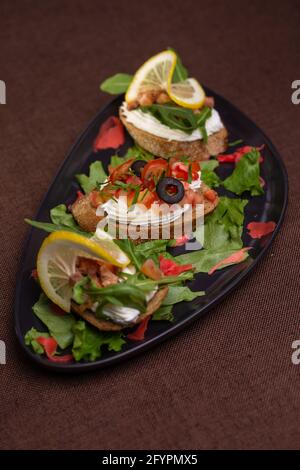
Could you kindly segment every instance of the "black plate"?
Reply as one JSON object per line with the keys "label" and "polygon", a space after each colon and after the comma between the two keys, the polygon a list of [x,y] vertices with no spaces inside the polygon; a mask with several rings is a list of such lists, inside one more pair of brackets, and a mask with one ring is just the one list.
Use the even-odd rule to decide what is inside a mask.
{"label": "black plate", "polygon": [[[245,227],[251,220],[262,221],[274,220],[277,224],[275,231],[260,240],[252,240],[244,231],[243,240],[245,246],[252,246],[251,255],[245,262],[224,269],[211,276],[204,274],[198,274],[190,286],[194,290],[206,290],[206,295],[188,303],[177,304],[174,309],[176,322],[172,325],[165,322],[151,322],[144,341],[137,343],[127,343],[119,353],[105,353],[98,361],[63,364],[52,363],[44,357],[35,354],[24,344],[24,334],[33,326],[40,330],[44,328],[32,311],[32,307],[39,297],[40,289],[30,276],[32,270],[35,266],[36,255],[46,233],[36,229],[31,229],[24,250],[18,275],[15,306],[15,328],[18,339],[26,354],[35,362],[49,369],[67,372],[96,369],[117,363],[151,347],[177,332],[193,320],[202,316],[228,294],[256,265],[266,252],[276,235],[283,220],[288,198],[288,180],[286,170],[279,154],[265,134],[245,115],[223,98],[206,89],[207,95],[215,97],[216,106],[229,132],[230,140],[243,139],[244,143],[255,146],[265,144],[264,161],[261,167],[261,173],[266,183],[264,196],[251,198],[245,210]],[[110,149],[96,154],[92,152],[92,144],[101,124],[107,117],[118,114],[118,109],[123,97],[118,97],[102,110],[87,127],[67,156],[43,201],[35,219],[49,222],[49,210],[58,204],[73,202],[78,187],[73,176],[78,173],[87,172],[91,162],[101,159],[105,166],[109,163],[110,158],[115,152]],[[225,177],[233,168],[228,164],[222,164],[218,170],[221,177]],[[128,135],[120,153],[124,154],[126,150],[133,142]]]}

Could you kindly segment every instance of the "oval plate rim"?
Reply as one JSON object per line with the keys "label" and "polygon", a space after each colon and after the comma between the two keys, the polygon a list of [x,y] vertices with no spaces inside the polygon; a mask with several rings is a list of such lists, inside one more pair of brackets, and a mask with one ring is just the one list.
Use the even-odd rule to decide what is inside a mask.
{"label": "oval plate rim", "polygon": [[[239,272],[226,288],[225,288],[211,301],[206,305],[196,310],[183,320],[168,327],[168,329],[147,340],[147,342],[137,343],[134,348],[123,352],[118,352],[111,356],[102,358],[92,362],[83,362],[63,364],[54,363],[42,356],[36,354],[29,349],[25,344],[23,335],[21,331],[18,314],[20,307],[19,302],[22,283],[23,262],[25,258],[26,249],[31,237],[33,226],[29,229],[24,241],[17,277],[15,293],[14,312],[14,328],[19,343],[22,349],[31,360],[36,364],[50,371],[65,373],[77,373],[85,371],[90,371],[115,365],[133,357],[151,348],[179,332],[198,318],[200,319],[216,306],[246,278],[255,268],[260,261],[265,255],[272,244],[279,231],[284,219],[288,202],[289,187],[287,170],[280,154],[270,139],[258,125],[241,110],[222,96],[207,87],[204,87],[208,94],[213,94],[215,98],[221,100],[225,105],[234,110],[258,130],[271,151],[279,166],[283,178],[284,186],[284,198],[282,202],[282,209],[276,227],[269,240],[256,257],[253,262]],[[58,177],[71,158],[73,153],[85,138],[91,128],[97,121],[113,104],[119,100],[122,95],[118,95],[103,107],[100,110],[88,123],[84,130],[79,136],[69,150],[59,167],[40,204],[36,215],[39,213]]]}

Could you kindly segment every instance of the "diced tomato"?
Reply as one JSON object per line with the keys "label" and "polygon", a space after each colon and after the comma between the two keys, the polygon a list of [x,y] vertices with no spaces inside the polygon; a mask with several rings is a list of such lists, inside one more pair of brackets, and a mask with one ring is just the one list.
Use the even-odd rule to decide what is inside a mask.
{"label": "diced tomato", "polygon": [[84,197],[84,195],[81,191],[77,191],[76,195],[77,193],[76,201],[74,202],[76,202],[80,199]]}
{"label": "diced tomato", "polygon": [[163,274],[162,273],[161,271],[155,263],[151,258],[148,258],[143,264],[140,269],[143,274],[151,279],[156,280],[161,279]]}
{"label": "diced tomato", "polygon": [[244,261],[244,260],[246,256],[246,252],[252,248],[250,247],[245,247],[219,262],[208,271],[209,276],[210,275],[214,273],[217,270],[228,265],[240,263],[240,262]]}
{"label": "diced tomato", "polygon": [[46,354],[48,359],[53,362],[61,362],[59,363],[69,362],[73,360],[73,355],[55,356],[55,355],[57,347],[57,341],[53,338],[38,337],[36,340],[38,343],[42,345]]}
{"label": "diced tomato", "polygon": [[184,235],[180,237],[176,240],[176,241],[174,246],[176,247],[184,245],[188,240],[189,242],[190,237],[188,235]]}
{"label": "diced tomato", "polygon": [[134,175],[129,175],[126,179],[126,183],[129,184],[137,185],[141,185],[142,183],[141,179],[138,176]]}
{"label": "diced tomato", "polygon": [[211,189],[207,190],[204,194],[204,197],[211,202],[214,202],[216,199],[217,195],[215,191]]}
{"label": "diced tomato", "polygon": [[143,204],[147,209],[151,208],[152,204],[159,201],[159,199],[155,191],[151,191],[147,188],[140,191],[138,199],[138,203]]}
{"label": "diced tomato", "polygon": [[186,189],[184,198],[182,199],[181,204],[190,204],[193,206],[195,206],[197,204],[202,204],[203,202],[203,196],[197,191],[195,191],[191,189]]}
{"label": "diced tomato", "polygon": [[162,175],[164,172],[166,175],[168,168],[168,162],[162,158],[158,158],[160,159],[151,160],[145,165],[142,171],[141,175],[142,179],[145,183],[150,182],[154,180],[158,180]]}
{"label": "diced tomato", "polygon": [[99,132],[95,140],[93,145],[93,149],[95,152],[99,150],[110,148],[116,149],[125,143],[125,133],[124,128],[120,120],[115,116],[110,116],[101,126]]}
{"label": "diced tomato", "polygon": [[103,203],[100,192],[96,190],[89,192],[89,199],[91,203],[92,207],[96,208],[101,204]]}
{"label": "diced tomato", "polygon": [[128,334],[127,337],[129,339],[133,341],[140,341],[144,339],[145,337],[145,333],[148,327],[148,324],[150,319],[150,315],[143,320],[141,322],[138,326],[134,332]]}
{"label": "diced tomato", "polygon": [[131,159],[124,162],[124,163],[116,167],[112,172],[110,176],[110,181],[113,182],[117,181],[117,180],[121,181],[129,176],[129,169],[131,166],[134,160],[135,159]]}
{"label": "diced tomato", "polygon": [[[221,163],[237,163],[243,156],[245,154],[253,150],[256,147],[248,146],[239,147],[236,151],[231,154],[223,155],[218,155],[217,160]],[[263,149],[264,145],[261,146],[256,148],[259,152]],[[263,162],[263,158],[260,154],[260,157],[259,162],[261,163]]]}
{"label": "diced tomato", "polygon": [[175,161],[175,162],[171,164],[171,176],[182,180],[187,181],[189,177],[189,166],[192,176],[192,180],[198,179],[198,173],[200,169],[200,166],[198,162],[192,162],[187,165],[184,163],[180,161]]}
{"label": "diced tomato", "polygon": [[250,237],[254,239],[259,239],[268,234],[273,232],[276,226],[276,223],[272,221],[268,221],[270,222],[251,222],[247,225],[247,229],[249,232]]}
{"label": "diced tomato", "polygon": [[181,265],[174,262],[173,260],[162,257],[164,256],[162,255],[159,256],[160,269],[166,277],[167,276],[176,276],[182,273],[183,272],[188,271],[193,269],[193,265],[191,264]]}

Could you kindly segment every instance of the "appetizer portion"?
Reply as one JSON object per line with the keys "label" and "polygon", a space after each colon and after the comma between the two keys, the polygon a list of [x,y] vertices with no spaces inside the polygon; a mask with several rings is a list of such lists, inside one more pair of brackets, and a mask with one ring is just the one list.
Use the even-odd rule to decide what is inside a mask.
{"label": "appetizer portion", "polygon": [[[126,129],[138,145],[157,156],[165,158],[187,156],[190,160],[201,161],[225,151],[227,147],[227,131],[218,112],[214,107],[214,98],[206,97],[204,90],[195,78],[189,78],[186,70],[183,66],[177,54],[172,50],[166,50],[147,60],[138,70],[130,81],[125,82],[122,91],[126,91],[125,100],[120,108],[119,116]],[[104,91],[114,92],[118,79],[122,81],[121,74],[117,74],[116,76],[106,80],[101,87]]]}
{"label": "appetizer portion", "polygon": [[[100,189],[94,189],[86,195],[80,195],[72,206],[72,213],[75,219],[83,230],[94,232],[99,222],[106,216],[108,220],[118,224],[117,239],[120,232],[128,234],[128,238],[132,238],[127,228],[129,224],[137,226],[141,229],[139,235],[136,239],[174,238],[174,233],[185,236],[183,225],[190,223],[191,230],[189,234],[196,229],[197,220],[213,211],[218,203],[218,194],[201,180],[201,171],[199,162],[190,162],[186,157],[165,159],[159,158],[141,159],[137,157],[128,159],[116,166],[110,165],[108,179],[98,185]],[[203,204],[203,213],[196,208]],[[168,225],[169,231],[165,230]],[[168,232],[168,236],[163,234]]]}

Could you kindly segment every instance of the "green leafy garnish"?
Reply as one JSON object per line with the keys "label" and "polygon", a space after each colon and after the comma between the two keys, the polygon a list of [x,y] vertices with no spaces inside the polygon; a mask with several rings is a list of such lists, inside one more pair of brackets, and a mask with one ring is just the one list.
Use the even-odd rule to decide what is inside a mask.
{"label": "green leafy garnish", "polygon": [[107,347],[109,351],[119,352],[125,342],[123,338],[123,334],[119,332],[101,332],[89,326],[83,321],[78,321],[73,327],[74,341],[72,351],[74,357],[76,361],[84,360],[93,361],[102,356],[101,355],[103,346]]}
{"label": "green leafy garnish", "polygon": [[246,191],[249,191],[252,196],[262,195],[264,191],[260,183],[260,169],[259,162],[260,154],[255,148],[249,152],[243,155],[243,157],[238,161],[232,174],[228,178],[223,181],[223,186],[228,190],[238,195],[240,195]]}
{"label": "green leafy garnish", "polygon": [[206,161],[201,162],[201,180],[211,188],[219,186],[221,182],[221,180],[217,174],[213,171],[219,166],[219,162],[216,160],[211,159]]}
{"label": "green leafy garnish", "polygon": [[113,95],[117,95],[126,92],[132,80],[133,76],[129,74],[122,73],[118,73],[108,78],[101,83],[100,88],[103,91]]}
{"label": "green leafy garnish", "polygon": [[107,175],[103,168],[102,163],[99,161],[95,161],[90,165],[89,172],[89,176],[88,176],[84,174],[80,174],[76,175],[76,178],[85,193],[86,194],[90,192],[107,179]]}
{"label": "green leafy garnish", "polygon": [[238,145],[244,142],[243,141],[242,139],[238,139],[238,140],[228,143],[228,147],[233,147]]}
{"label": "green leafy garnish", "polygon": [[72,344],[73,340],[73,335],[72,328],[75,323],[75,319],[72,314],[59,315],[55,314],[53,310],[53,305],[43,292],[38,301],[34,304],[33,309],[35,314],[47,327],[51,336],[56,340],[59,346],[63,349]]}
{"label": "green leafy garnish", "polygon": [[[173,305],[183,301],[191,301],[195,299],[196,297],[205,295],[205,291],[197,291],[195,292],[190,290],[188,286],[169,286],[169,290],[167,295],[163,301],[163,305]],[[177,262],[177,257],[176,260]]]}
{"label": "green leafy garnish", "polygon": [[204,227],[204,247],[207,249],[223,250],[232,249],[240,249],[243,245],[241,238],[243,229],[244,215],[244,209],[249,200],[241,199],[233,199],[225,197],[221,197],[218,205],[214,211],[206,217]]}
{"label": "green leafy garnish", "polygon": [[171,305],[163,305],[152,315],[151,319],[155,321],[165,321],[174,322],[174,317],[172,311],[173,306]]}
{"label": "green leafy garnish", "polygon": [[41,355],[44,354],[44,349],[43,347],[36,339],[40,337],[49,338],[50,335],[48,333],[44,332],[37,331],[36,329],[32,327],[25,335],[24,341],[27,346],[31,346],[34,352]]}
{"label": "green leafy garnish", "polygon": [[[195,272],[199,272],[206,273],[218,263],[223,260],[227,258],[238,251],[239,249],[234,250],[232,249],[226,249],[224,250],[220,249],[219,251],[203,249],[198,251],[191,251],[184,254],[176,257],[176,261],[180,264],[193,264]],[[249,256],[247,252],[245,252],[245,258]],[[224,265],[218,269],[223,269],[226,265]],[[236,263],[231,263],[226,266],[228,266]]]}
{"label": "green leafy garnish", "polygon": [[79,227],[76,222],[72,214],[68,212],[65,204],[60,204],[50,210],[50,217],[53,224],[61,226],[68,227],[74,229],[78,229]]}

